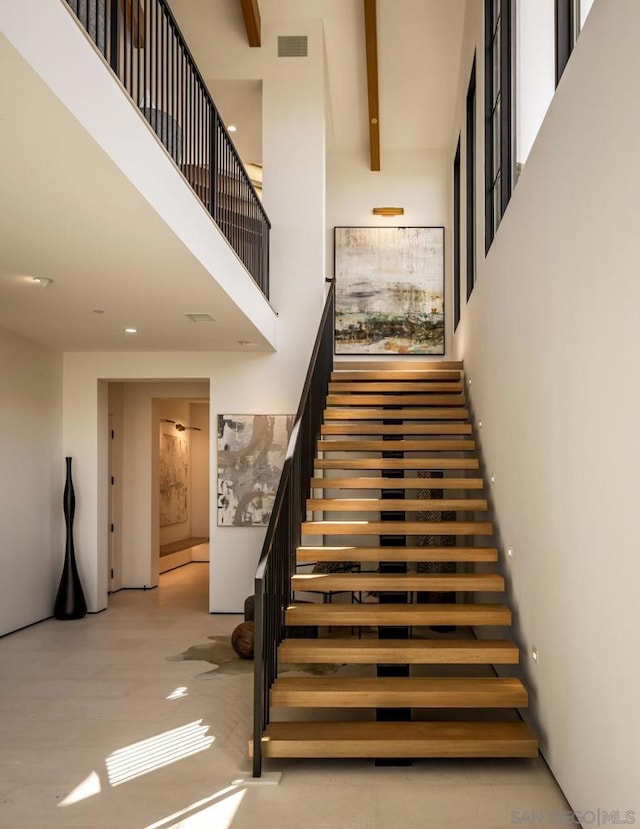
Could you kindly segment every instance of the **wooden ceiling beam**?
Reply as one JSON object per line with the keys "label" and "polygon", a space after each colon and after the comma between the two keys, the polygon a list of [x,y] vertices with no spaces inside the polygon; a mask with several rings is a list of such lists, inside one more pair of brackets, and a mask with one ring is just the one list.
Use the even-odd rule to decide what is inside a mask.
{"label": "wooden ceiling beam", "polygon": [[377,32],[377,0],[364,0],[364,11],[367,80],[369,123],[370,151],[370,166],[372,171],[380,171],[380,141],[379,118],[378,67]]}
{"label": "wooden ceiling beam", "polygon": [[246,29],[248,39],[250,47],[261,47],[261,19],[258,0],[240,0]]}

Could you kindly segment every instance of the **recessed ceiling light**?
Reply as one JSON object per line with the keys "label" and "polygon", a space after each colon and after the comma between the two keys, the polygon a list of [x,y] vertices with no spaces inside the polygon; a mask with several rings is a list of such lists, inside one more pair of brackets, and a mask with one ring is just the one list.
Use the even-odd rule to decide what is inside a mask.
{"label": "recessed ceiling light", "polygon": [[124,328],[124,333],[129,334],[134,334],[138,333],[138,329],[131,327],[128,327]]}
{"label": "recessed ceiling light", "polygon": [[42,288],[47,288],[52,284],[54,280],[46,277],[32,277],[33,283]]}
{"label": "recessed ceiling light", "polygon": [[237,130],[237,126],[233,124],[231,124],[227,126],[228,132],[235,133]]}

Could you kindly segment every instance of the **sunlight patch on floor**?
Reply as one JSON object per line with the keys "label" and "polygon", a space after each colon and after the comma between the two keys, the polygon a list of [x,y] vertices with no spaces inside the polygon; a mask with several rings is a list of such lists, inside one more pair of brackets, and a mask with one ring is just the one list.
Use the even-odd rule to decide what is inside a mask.
{"label": "sunlight patch on floor", "polygon": [[216,792],[207,798],[201,800],[159,821],[145,827],[145,829],[213,829],[229,829],[246,793],[246,789],[233,785]]}
{"label": "sunlight patch on floor", "polygon": [[64,807],[69,806],[95,795],[101,793],[101,784],[100,777],[94,770],[90,775],[69,793],[58,805],[58,807]]}
{"label": "sunlight patch on floor", "polygon": [[106,758],[107,770],[111,786],[116,786],[209,748],[215,740],[215,736],[206,736],[209,726],[202,725],[202,720],[196,721],[117,750]]}

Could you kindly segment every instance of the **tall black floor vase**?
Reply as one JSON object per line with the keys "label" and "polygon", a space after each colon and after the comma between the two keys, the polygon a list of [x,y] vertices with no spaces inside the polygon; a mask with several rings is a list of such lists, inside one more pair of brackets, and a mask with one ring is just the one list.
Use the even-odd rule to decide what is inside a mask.
{"label": "tall black floor vase", "polygon": [[66,457],[66,478],[63,502],[66,527],[66,540],[64,565],[60,585],[58,590],[54,607],[54,615],[57,619],[66,620],[83,618],[86,614],[87,606],[76,564],[73,534],[73,524],[75,509],[75,495],[72,478],[71,467],[72,457]]}

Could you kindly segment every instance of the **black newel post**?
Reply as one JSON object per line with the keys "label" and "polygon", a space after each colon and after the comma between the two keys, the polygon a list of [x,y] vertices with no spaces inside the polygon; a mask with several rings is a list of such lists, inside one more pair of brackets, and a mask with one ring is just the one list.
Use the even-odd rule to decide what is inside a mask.
{"label": "black newel post", "polygon": [[66,540],[64,565],[61,580],[54,607],[54,616],[60,620],[78,619],[84,617],[87,611],[87,607],[76,564],[73,536],[73,522],[75,510],[75,496],[71,472],[72,457],[66,457],[66,478],[63,502],[66,527]]}

